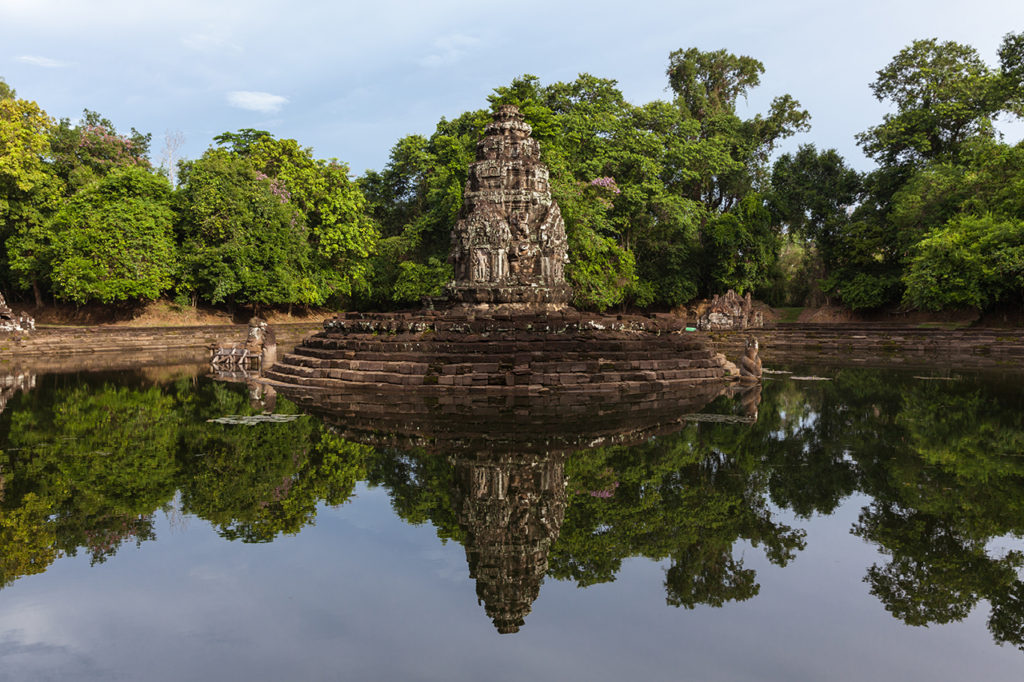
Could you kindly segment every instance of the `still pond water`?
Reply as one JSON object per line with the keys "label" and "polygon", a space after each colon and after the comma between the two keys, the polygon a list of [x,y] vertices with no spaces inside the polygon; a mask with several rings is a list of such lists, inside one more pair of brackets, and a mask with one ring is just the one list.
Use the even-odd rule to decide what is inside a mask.
{"label": "still pond water", "polygon": [[242,385],[212,381],[184,368],[123,374],[26,375],[8,380],[0,431],[0,680],[747,680],[1024,680],[1024,390],[1020,376],[903,373],[887,370],[808,368],[766,376],[756,422],[742,419],[738,400],[720,396],[693,419],[639,443],[606,439],[574,452],[529,452],[516,457],[398,445],[384,434],[358,439],[278,396],[270,419]]}

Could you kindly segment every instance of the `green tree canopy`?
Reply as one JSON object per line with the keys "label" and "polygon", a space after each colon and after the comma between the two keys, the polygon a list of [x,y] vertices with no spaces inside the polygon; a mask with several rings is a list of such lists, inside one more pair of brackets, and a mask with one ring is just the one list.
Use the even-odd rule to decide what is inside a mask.
{"label": "green tree canopy", "polygon": [[46,271],[56,297],[80,303],[95,301],[106,303],[134,300],[154,300],[173,285],[176,268],[173,232],[173,215],[170,204],[171,188],[166,179],[139,167],[129,166],[114,171],[76,194],[46,223],[11,239],[9,245],[12,267],[25,281],[38,280]]}
{"label": "green tree canopy", "polygon": [[259,172],[249,159],[221,149],[210,149],[200,159],[184,164],[180,191],[178,236],[181,247],[181,277],[178,287],[193,296],[211,303],[227,302],[261,305],[297,302],[310,303],[317,301],[320,294],[309,271],[310,249],[307,226],[301,213],[290,201],[290,195],[282,183]]}
{"label": "green tree canopy", "polygon": [[143,134],[132,127],[130,136],[119,134],[111,121],[94,111],[85,109],[81,120],[73,126],[68,118],[62,119],[52,132],[50,140],[50,153],[52,170],[64,183],[65,192],[69,196],[116,169],[127,166],[151,167],[148,158],[151,134]]}
{"label": "green tree canopy", "polygon": [[[4,83],[4,94],[0,99],[0,283],[11,284],[11,278],[7,243],[12,237],[31,234],[39,229],[58,208],[61,194],[61,183],[50,171],[46,163],[50,135],[54,125],[53,120],[34,102],[16,98],[14,91]],[[44,267],[41,262],[34,272],[41,273]],[[40,296],[37,286],[37,303]]]}

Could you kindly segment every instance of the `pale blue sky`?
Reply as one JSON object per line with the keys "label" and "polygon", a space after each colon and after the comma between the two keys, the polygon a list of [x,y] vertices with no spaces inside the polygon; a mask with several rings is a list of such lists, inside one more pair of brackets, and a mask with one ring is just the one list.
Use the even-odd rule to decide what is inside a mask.
{"label": "pale blue sky", "polygon": [[[37,100],[52,116],[78,118],[83,107],[99,111],[126,132],[131,126],[153,134],[153,158],[158,161],[166,131],[180,130],[185,136],[184,156],[198,157],[217,133],[246,127],[263,128],[313,147],[318,157],[336,157],[349,163],[354,173],[383,166],[396,139],[410,133],[430,134],[439,118],[486,106],[486,94],[520,74],[533,73],[546,83],[573,79],[581,71],[616,80],[634,104],[667,97],[664,71],[670,51],[693,46],[750,55],[764,62],[767,73],[745,107],[746,116],[763,111],[773,96],[789,92],[812,113],[812,131],[789,141],[788,149],[805,142],[839,149],[856,167],[869,168],[852,136],[879,121],[887,109],[873,99],[868,87],[878,69],[915,38],[933,37],[972,44],[991,65],[1003,34],[1024,29],[1024,3],[1019,0],[866,0],[844,3],[804,0],[706,3],[639,0],[624,2],[437,0],[416,3],[393,0],[354,3],[309,0],[0,0],[0,74],[24,97]],[[1022,138],[1024,124],[1002,126],[1011,142]]]}

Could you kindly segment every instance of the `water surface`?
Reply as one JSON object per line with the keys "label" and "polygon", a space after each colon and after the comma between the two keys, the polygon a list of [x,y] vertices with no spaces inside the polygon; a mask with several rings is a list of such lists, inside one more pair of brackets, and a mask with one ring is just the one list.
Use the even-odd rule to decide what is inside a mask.
{"label": "water surface", "polygon": [[260,402],[245,388],[175,371],[11,377],[2,393],[0,475],[0,680],[53,679],[418,679],[427,680],[524,679],[1017,680],[1024,665],[1024,394],[1019,377],[948,374],[936,376],[863,369],[801,368],[767,377],[753,424],[748,403],[724,395],[665,428],[587,442],[498,446],[426,432],[420,440],[346,427],[345,414],[308,415],[283,396]]}

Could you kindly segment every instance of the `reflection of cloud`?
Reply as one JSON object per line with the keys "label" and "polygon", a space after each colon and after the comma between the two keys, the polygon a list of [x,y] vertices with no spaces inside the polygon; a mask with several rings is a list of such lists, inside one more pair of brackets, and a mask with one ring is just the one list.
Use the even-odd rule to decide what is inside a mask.
{"label": "reflection of cloud", "polygon": [[445,547],[432,549],[421,552],[421,556],[434,566],[434,574],[441,579],[461,585],[466,579],[467,570],[464,553]]}
{"label": "reflection of cloud", "polygon": [[256,91],[233,91],[226,94],[229,105],[239,108],[266,113],[273,113],[279,111],[289,100],[285,97],[269,93]]}
{"label": "reflection of cloud", "polygon": [[480,40],[474,37],[461,34],[451,34],[440,38],[432,42],[435,52],[419,60],[420,65],[426,67],[436,67],[453,64],[460,60],[467,54],[468,50],[479,44]]}
{"label": "reflection of cloud", "polygon": [[63,68],[69,66],[69,63],[40,56],[28,55],[24,55],[16,58],[17,61],[45,68]]}
{"label": "reflection of cloud", "polygon": [[[0,642],[0,659],[5,662],[4,673],[9,672],[13,669],[18,679],[62,679],[93,680],[114,679],[111,671],[102,669],[91,656],[68,645],[44,642],[26,642],[22,630],[6,632]],[[0,679],[7,679],[0,674]]]}

